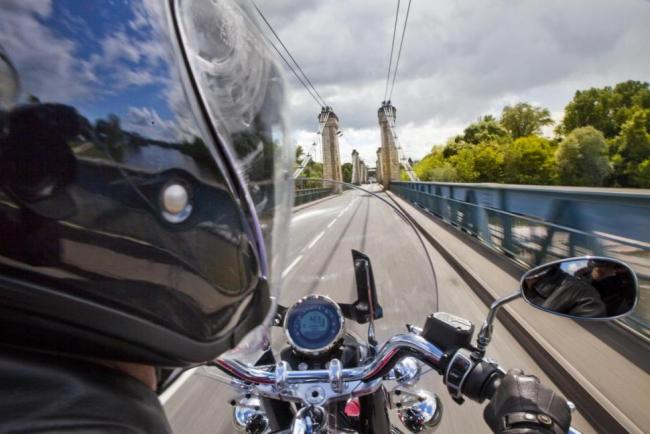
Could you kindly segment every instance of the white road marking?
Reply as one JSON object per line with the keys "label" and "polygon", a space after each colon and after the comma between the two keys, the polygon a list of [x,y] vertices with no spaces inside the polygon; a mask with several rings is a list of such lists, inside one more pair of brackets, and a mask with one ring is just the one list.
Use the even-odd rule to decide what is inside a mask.
{"label": "white road marking", "polygon": [[333,219],[329,224],[328,223],[327,229],[331,228],[334,225],[338,218]]}
{"label": "white road marking", "polygon": [[281,277],[285,277],[298,262],[302,259],[303,255],[299,255],[283,272]]}
{"label": "white road marking", "polygon": [[325,232],[323,231],[320,233],[311,241],[307,247],[307,250],[310,249],[324,236]]}
{"label": "white road marking", "polygon": [[193,375],[197,368],[193,368],[184,372],[162,393],[159,397],[160,402],[164,405],[189,378]]}

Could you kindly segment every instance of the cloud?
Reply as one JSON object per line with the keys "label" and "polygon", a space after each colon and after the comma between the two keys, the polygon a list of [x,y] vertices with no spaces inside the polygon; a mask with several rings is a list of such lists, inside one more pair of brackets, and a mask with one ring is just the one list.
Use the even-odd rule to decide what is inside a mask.
{"label": "cloud", "polygon": [[[39,21],[46,18],[53,12],[51,2],[37,0],[23,1],[13,0],[3,3],[3,10],[0,16],[0,29],[3,35],[2,46],[18,70],[22,86],[43,101],[54,101],[67,102],[90,96],[90,84],[97,79],[91,66],[88,62],[78,59],[76,55],[77,46],[71,41],[57,36]],[[43,75],[49,78],[43,81]]]}
{"label": "cloud", "polygon": [[156,140],[171,142],[182,139],[181,134],[177,127],[177,123],[174,121],[162,119],[155,109],[144,107],[129,107],[128,111],[123,121],[123,128],[127,131],[134,132],[151,139]]}
{"label": "cloud", "polygon": [[[650,58],[647,54],[647,42],[650,38],[650,2],[643,0],[584,0],[529,2],[467,0],[462,2],[413,2],[395,89],[392,99],[398,110],[397,125],[405,150],[413,149],[414,157],[419,158],[435,143],[444,143],[446,137],[461,132],[466,124],[487,113],[498,114],[505,104],[523,100],[547,106],[553,113],[561,113],[576,90],[596,86],[611,85],[627,79],[649,80]],[[383,97],[396,2],[392,0],[378,0],[371,2],[299,2],[259,0],[260,7],[322,95],[336,110],[350,146],[362,149],[362,157],[373,161],[372,149],[378,146],[378,126],[376,112]],[[290,118],[297,137],[306,139],[303,132],[316,130],[318,108],[291,74],[287,73],[290,80]],[[342,144],[343,158],[352,151]]]}

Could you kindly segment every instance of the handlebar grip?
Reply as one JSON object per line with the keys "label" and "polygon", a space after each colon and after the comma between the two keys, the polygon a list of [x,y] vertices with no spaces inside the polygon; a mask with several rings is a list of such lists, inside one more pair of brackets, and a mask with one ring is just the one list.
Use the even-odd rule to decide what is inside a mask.
{"label": "handlebar grip", "polygon": [[505,373],[495,365],[484,361],[480,361],[475,366],[468,376],[466,380],[462,391],[465,396],[480,403],[487,399],[491,399],[499,386],[502,378],[504,377]]}

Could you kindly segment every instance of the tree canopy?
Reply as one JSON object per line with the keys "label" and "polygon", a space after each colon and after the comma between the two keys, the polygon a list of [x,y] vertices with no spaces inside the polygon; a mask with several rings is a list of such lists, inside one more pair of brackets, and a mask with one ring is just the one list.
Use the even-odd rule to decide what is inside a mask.
{"label": "tree canopy", "polygon": [[577,128],[591,126],[602,132],[605,138],[609,139],[618,135],[623,125],[631,116],[634,112],[634,108],[650,109],[650,88],[648,82],[630,81],[620,83],[613,87],[593,88],[576,92],[574,98],[566,107],[563,121],[559,132],[566,134]]}
{"label": "tree canopy", "polygon": [[547,108],[533,106],[528,103],[523,102],[511,106],[507,106],[503,109],[500,121],[501,125],[508,131],[513,139],[529,136],[535,134],[540,134],[542,127],[553,123],[550,112]]}
{"label": "tree canopy", "polygon": [[565,108],[563,119],[556,129],[556,138],[541,137],[542,127],[553,124],[549,109],[522,102],[504,107],[499,120],[492,115],[485,115],[467,126],[461,134],[449,139],[445,145],[434,146],[431,151],[413,167],[420,180],[459,182],[496,182],[545,185],[557,184],[572,185],[650,188],[650,84],[631,80],[611,86],[578,90]]}
{"label": "tree canopy", "polygon": [[559,145],[555,157],[561,183],[565,185],[586,186],[601,186],[611,170],[606,154],[606,143],[603,134],[591,126],[574,129]]}

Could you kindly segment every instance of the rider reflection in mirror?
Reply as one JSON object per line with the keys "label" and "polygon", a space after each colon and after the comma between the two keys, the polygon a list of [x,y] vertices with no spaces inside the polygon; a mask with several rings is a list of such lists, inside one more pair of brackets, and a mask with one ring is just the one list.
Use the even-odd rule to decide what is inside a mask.
{"label": "rider reflection in mirror", "polygon": [[617,316],[626,312],[632,309],[635,298],[634,283],[632,275],[626,267],[615,262],[593,259],[589,261],[587,266],[575,274],[590,282],[593,287],[597,290],[606,306],[607,316]]}
{"label": "rider reflection in mirror", "polygon": [[607,317],[607,309],[597,289],[589,283],[587,279],[581,278],[564,269],[560,264],[554,264],[525,279],[524,288],[526,299],[533,304],[553,312],[585,318]]}

